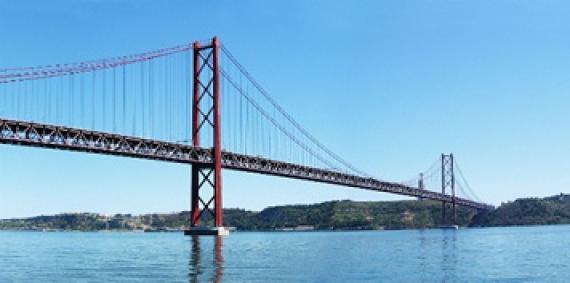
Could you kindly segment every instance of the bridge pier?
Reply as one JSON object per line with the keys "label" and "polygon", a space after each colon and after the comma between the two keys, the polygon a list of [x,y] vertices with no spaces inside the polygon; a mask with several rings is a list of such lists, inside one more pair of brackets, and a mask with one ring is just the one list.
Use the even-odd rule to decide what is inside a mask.
{"label": "bridge pier", "polygon": [[[200,143],[200,133],[204,130],[212,130],[212,138],[211,142],[212,150],[211,160],[206,161],[206,164],[192,164],[191,197],[191,211],[190,228],[185,231],[185,235],[227,235],[230,231],[223,227],[222,184],[222,166],[221,121],[219,51],[220,44],[218,38],[214,37],[208,45],[202,47],[198,41],[193,44],[193,72],[192,139],[194,147],[199,148],[205,146]],[[213,217],[213,227],[199,227],[200,220],[205,212]]]}
{"label": "bridge pier", "polygon": [[184,231],[184,235],[189,236],[199,236],[201,235],[206,236],[225,236],[229,235],[230,231],[228,228],[224,227],[192,227]]}

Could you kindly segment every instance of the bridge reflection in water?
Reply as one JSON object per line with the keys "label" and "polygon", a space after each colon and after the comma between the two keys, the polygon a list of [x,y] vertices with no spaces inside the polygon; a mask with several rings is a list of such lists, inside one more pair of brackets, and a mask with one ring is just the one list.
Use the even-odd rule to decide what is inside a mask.
{"label": "bridge reflection in water", "polygon": [[191,236],[191,251],[189,267],[189,282],[222,282],[222,278],[224,273],[223,238],[220,236],[209,238],[201,238],[198,236]]}

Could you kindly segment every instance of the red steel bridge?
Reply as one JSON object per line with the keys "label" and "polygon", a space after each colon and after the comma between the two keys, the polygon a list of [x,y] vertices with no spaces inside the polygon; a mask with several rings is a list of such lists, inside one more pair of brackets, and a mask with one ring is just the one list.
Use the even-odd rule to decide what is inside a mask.
{"label": "red steel bridge", "polygon": [[32,67],[0,69],[0,143],[7,144],[157,160],[191,165],[192,184],[191,195],[191,226],[198,226],[204,213],[211,213],[216,227],[223,227],[222,192],[222,170],[227,169],[331,184],[432,200],[441,201],[444,220],[446,206],[463,206],[484,211],[493,207],[478,199],[461,172],[453,155],[442,155],[435,164],[408,182],[391,182],[380,180],[360,170],[325,146],[305,129],[280,106],[218,39],[208,40],[134,55],[75,63]]}

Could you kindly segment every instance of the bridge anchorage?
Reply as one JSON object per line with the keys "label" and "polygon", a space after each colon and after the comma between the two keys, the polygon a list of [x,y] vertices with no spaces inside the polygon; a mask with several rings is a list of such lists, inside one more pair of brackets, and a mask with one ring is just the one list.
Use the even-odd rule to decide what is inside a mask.
{"label": "bridge anchorage", "polygon": [[229,51],[216,37],[206,42],[197,42],[129,56],[67,64],[32,67],[0,69],[0,144],[42,148],[152,160],[191,165],[191,215],[186,235],[225,235],[229,231],[224,227],[223,212],[222,169],[317,182],[442,202],[442,223],[447,225],[446,208],[451,203],[455,225],[455,207],[460,206],[486,211],[493,207],[478,199],[466,181],[453,155],[444,155],[427,170],[410,182],[390,182],[374,178],[355,167],[321,143],[288,114],[253,78]]}

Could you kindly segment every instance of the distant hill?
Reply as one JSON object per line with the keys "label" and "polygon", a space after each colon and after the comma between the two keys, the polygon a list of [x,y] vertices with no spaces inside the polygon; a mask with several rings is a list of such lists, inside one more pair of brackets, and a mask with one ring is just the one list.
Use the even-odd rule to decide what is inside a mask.
{"label": "distant hill", "polygon": [[504,226],[529,225],[570,224],[570,195],[566,194],[559,194],[561,195],[543,198],[530,198],[518,199],[514,201],[501,204],[498,208],[492,211],[478,215],[474,217],[470,226]]}
{"label": "distant hill", "polygon": [[[433,228],[441,225],[441,203],[427,200],[390,201],[382,202],[358,202],[346,201],[334,201],[308,205],[289,205],[270,207],[258,212],[239,209],[224,209],[224,221],[226,226],[235,227],[239,230],[258,231],[281,230],[309,230],[313,229],[324,230],[356,230]],[[91,213],[73,213],[17,219],[0,220],[0,230],[78,230],[82,231],[125,230],[167,231],[184,229],[189,222],[189,212],[139,215],[121,214],[107,216]],[[561,195],[544,198],[527,198],[505,203],[492,211],[481,213],[471,209],[458,207],[457,214],[457,224],[461,226],[481,227],[496,226],[558,224],[570,224],[570,195]],[[208,215],[204,215],[201,220],[204,225],[211,225],[213,219]],[[449,217],[452,212],[449,206]]]}
{"label": "distant hill", "polygon": [[0,220],[0,230],[65,230],[90,231],[113,230],[138,230],[160,228],[183,228],[186,222],[188,213],[180,212],[182,213],[162,214],[151,214],[138,216],[134,216],[129,214],[117,214],[113,216],[106,216],[94,213],[66,213],[49,216],[42,216],[20,219],[14,219]]}
{"label": "distant hill", "polygon": [[[246,223],[239,223],[231,215],[226,216],[228,225],[248,230],[268,230],[305,225],[314,226],[315,229],[395,229],[418,228],[429,228],[441,225],[441,204],[433,201],[413,201],[368,202],[335,201],[309,205],[291,205],[271,207],[253,215]],[[464,208],[458,208],[458,222],[462,225],[468,225],[471,219],[475,215],[476,211]]]}
{"label": "distant hill", "polygon": [[[441,203],[426,200],[422,201],[359,202],[349,201],[336,201],[307,205],[290,205],[270,207],[258,212],[249,211],[241,209],[224,209],[224,221],[226,226],[235,227],[239,230],[247,230],[251,231],[285,229],[300,226],[311,227],[315,229],[354,229],[358,230],[385,229],[426,228],[436,227],[441,224]],[[188,223],[189,212],[180,212],[168,214],[152,214],[136,216],[125,214],[119,214],[112,216],[107,216],[91,213],[71,213],[48,216],[41,216],[22,219],[0,220],[0,229],[47,230],[75,230],[88,231],[111,230],[162,230],[183,229]],[[467,226],[477,211],[464,208],[458,208],[457,218],[459,225]],[[209,215],[204,215],[201,220],[205,225],[211,224],[212,220]]]}

